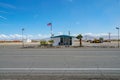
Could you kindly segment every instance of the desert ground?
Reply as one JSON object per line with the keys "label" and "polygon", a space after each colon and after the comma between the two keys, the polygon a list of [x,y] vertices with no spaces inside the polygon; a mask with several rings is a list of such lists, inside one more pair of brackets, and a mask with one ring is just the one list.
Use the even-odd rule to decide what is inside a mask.
{"label": "desert ground", "polygon": [[[107,42],[99,43],[92,43],[83,41],[82,44],[84,47],[101,47],[105,48],[106,47],[117,48],[118,46],[118,42],[116,41]],[[18,48],[22,47],[22,43],[0,43],[0,48],[8,48],[6,47],[11,48]],[[31,43],[24,43],[24,46],[27,47],[38,47],[40,44],[40,42],[33,42]],[[79,46],[79,42],[74,42],[74,46]]]}

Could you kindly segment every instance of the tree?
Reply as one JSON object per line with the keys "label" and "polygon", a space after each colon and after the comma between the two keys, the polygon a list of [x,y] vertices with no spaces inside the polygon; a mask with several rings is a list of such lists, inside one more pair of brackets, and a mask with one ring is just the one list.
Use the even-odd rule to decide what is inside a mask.
{"label": "tree", "polygon": [[54,42],[54,40],[49,40],[48,42],[51,44],[55,43]]}
{"label": "tree", "polygon": [[103,42],[104,38],[102,37],[99,38],[99,39],[101,43]]}
{"label": "tree", "polygon": [[40,45],[44,46],[47,45],[47,41],[43,40],[41,42],[40,40]]}
{"label": "tree", "polygon": [[80,34],[75,38],[79,39],[80,45],[81,48],[82,46],[82,40],[83,36]]}
{"label": "tree", "polygon": [[51,47],[53,46],[54,40],[50,40],[47,42],[49,42]]}

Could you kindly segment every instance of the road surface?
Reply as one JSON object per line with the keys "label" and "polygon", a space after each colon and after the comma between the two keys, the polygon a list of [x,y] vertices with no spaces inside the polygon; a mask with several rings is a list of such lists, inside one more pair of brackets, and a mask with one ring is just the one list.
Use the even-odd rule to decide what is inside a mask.
{"label": "road surface", "polygon": [[[32,76],[34,78],[43,75],[55,76],[59,75],[59,77],[55,78],[57,80],[61,75],[63,76],[67,76],[66,79],[73,80],[75,79],[71,79],[73,78],[78,78],[74,80],[79,80],[80,79],[80,75],[83,79],[83,75],[88,77],[89,78],[101,78],[99,79],[105,78],[107,79],[112,78],[117,79],[119,80],[120,74],[120,49],[116,48],[59,48],[33,49],[19,49],[13,48],[9,49],[4,48],[0,48],[0,79],[8,79],[8,77],[11,78],[11,76],[18,76],[15,78],[19,78],[21,77],[17,75],[21,75],[23,79],[27,74],[28,77]],[[48,80],[49,76],[47,79],[42,78],[41,80]],[[71,74],[72,76],[72,78],[71,78]],[[54,78],[53,76],[52,78]],[[27,77],[26,79],[28,79]],[[60,80],[62,80],[61,78]]]}

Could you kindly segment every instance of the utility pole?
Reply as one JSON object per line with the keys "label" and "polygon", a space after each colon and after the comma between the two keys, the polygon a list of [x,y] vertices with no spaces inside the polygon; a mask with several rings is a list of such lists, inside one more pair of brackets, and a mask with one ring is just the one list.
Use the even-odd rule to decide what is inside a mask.
{"label": "utility pole", "polygon": [[109,34],[109,42],[111,42],[111,33],[107,33]]}
{"label": "utility pole", "polygon": [[70,32],[69,30],[68,33],[69,37],[71,33]]}
{"label": "utility pole", "polygon": [[87,42],[87,35],[85,35],[85,39]]}
{"label": "utility pole", "polygon": [[26,29],[22,28],[22,46],[24,49],[24,35],[23,37],[24,34],[24,30]]}
{"label": "utility pole", "polygon": [[116,28],[118,31],[118,49],[119,47],[119,27],[116,27]]}

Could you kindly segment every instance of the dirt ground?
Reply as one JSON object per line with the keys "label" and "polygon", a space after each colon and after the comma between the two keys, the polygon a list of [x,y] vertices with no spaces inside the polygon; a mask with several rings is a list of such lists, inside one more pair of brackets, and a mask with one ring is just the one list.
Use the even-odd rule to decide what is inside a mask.
{"label": "dirt ground", "polygon": [[[113,48],[117,48],[118,46],[118,42],[116,41],[112,42],[114,41],[110,42],[97,43],[83,42],[82,43],[83,46],[86,47],[99,47],[104,48],[108,47]],[[9,48],[7,47],[12,48],[17,48],[22,47],[23,44],[21,43],[0,43],[0,48]],[[37,47],[41,44],[38,42],[33,42],[31,43],[24,43],[24,47],[32,47],[30,48],[34,47]],[[79,42],[74,42],[74,46],[79,46]]]}

